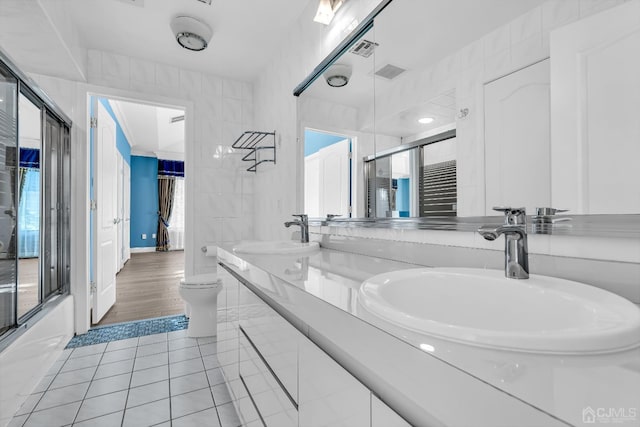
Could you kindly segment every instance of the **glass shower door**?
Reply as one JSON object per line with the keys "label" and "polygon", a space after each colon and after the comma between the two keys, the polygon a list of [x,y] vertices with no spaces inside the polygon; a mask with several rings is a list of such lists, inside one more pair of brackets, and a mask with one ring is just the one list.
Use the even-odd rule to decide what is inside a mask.
{"label": "glass shower door", "polygon": [[14,325],[16,320],[16,286],[17,272],[16,207],[17,173],[19,157],[17,151],[17,104],[18,82],[0,63],[0,334]]}

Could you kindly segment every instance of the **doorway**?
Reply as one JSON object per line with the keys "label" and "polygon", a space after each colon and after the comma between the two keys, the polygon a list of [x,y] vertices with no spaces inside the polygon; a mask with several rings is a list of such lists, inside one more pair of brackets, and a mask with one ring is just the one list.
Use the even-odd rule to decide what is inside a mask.
{"label": "doorway", "polygon": [[319,217],[336,216],[342,218],[350,218],[352,213],[352,138],[348,136],[334,133],[306,128],[304,132],[304,212],[311,217]]}
{"label": "doorway", "polygon": [[178,293],[179,280],[184,274],[184,217],[186,184],[184,180],[185,138],[185,108],[153,104],[142,101],[94,95],[90,98],[91,112],[90,164],[91,228],[91,324],[102,325],[183,313],[183,305]]}

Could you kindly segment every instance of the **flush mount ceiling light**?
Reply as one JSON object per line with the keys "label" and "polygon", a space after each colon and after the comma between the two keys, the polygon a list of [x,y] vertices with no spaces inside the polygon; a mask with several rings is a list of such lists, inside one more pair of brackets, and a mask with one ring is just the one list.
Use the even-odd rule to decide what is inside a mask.
{"label": "flush mount ceiling light", "polygon": [[334,87],[343,87],[348,83],[352,73],[352,69],[351,65],[345,64],[341,64],[337,63],[330,66],[323,74],[324,77],[328,85]]}
{"label": "flush mount ceiling light", "polygon": [[330,24],[337,11],[342,5],[345,0],[319,0],[318,8],[315,16],[313,20],[316,22],[326,25]]}
{"label": "flush mount ceiling light", "polygon": [[429,124],[433,122],[434,120],[434,118],[430,117],[424,117],[419,119],[418,118],[418,122],[422,124]]}
{"label": "flush mount ceiling light", "polygon": [[205,49],[208,45],[213,33],[210,27],[205,23],[195,18],[187,16],[177,16],[172,19],[170,26],[176,38],[176,40],[183,48],[194,51],[200,51]]}

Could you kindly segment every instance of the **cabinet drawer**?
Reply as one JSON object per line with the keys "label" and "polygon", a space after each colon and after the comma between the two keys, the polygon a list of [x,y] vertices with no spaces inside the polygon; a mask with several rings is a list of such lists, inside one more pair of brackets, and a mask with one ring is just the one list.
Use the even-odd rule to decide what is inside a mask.
{"label": "cabinet drawer", "polygon": [[371,427],[371,407],[370,403],[371,395],[370,391],[322,350],[309,340],[305,339],[300,341],[299,353],[300,359],[300,392],[299,415],[300,426],[311,427],[329,426],[334,427]]}
{"label": "cabinet drawer", "polygon": [[242,326],[240,326],[240,336],[239,340],[240,352],[240,361],[239,365],[240,377],[262,419],[267,426],[282,427],[298,426],[298,418],[297,405],[285,389],[282,383],[276,378],[272,369],[251,340]]}
{"label": "cabinet drawer", "polygon": [[242,299],[244,304],[240,308],[240,325],[261,355],[272,370],[287,392],[297,404],[298,400],[298,340],[301,335],[291,324],[263,301],[254,293],[241,284],[243,294]]}

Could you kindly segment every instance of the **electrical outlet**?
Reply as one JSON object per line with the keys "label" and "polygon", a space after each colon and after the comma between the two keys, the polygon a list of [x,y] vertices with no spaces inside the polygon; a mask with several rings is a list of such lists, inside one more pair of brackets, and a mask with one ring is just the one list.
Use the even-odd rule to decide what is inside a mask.
{"label": "electrical outlet", "polygon": [[154,239],[156,238],[156,234],[154,232],[152,235],[153,240]]}
{"label": "electrical outlet", "polygon": [[147,235],[146,234],[142,234],[141,238],[144,240],[147,239]]}

